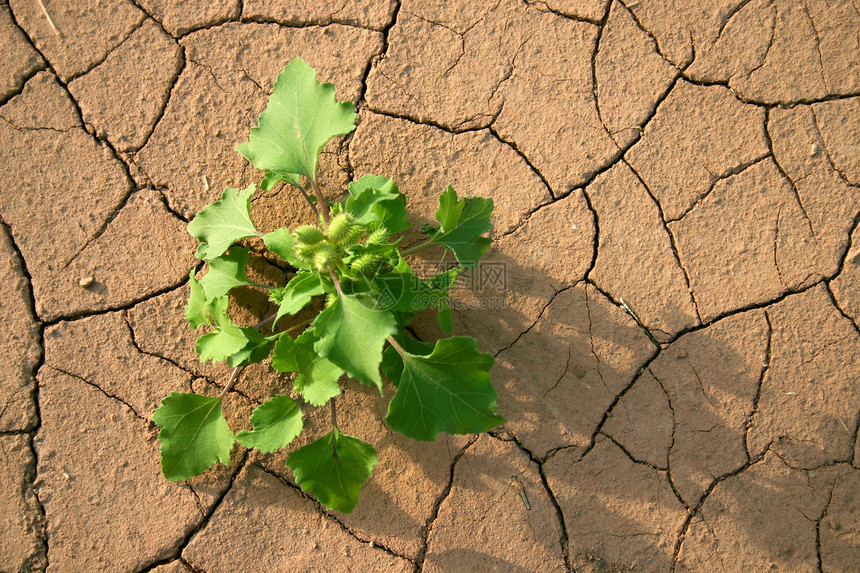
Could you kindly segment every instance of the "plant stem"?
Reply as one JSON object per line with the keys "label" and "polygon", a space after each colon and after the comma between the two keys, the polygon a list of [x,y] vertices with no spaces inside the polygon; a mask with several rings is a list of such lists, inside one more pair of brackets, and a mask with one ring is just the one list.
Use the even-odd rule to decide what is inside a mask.
{"label": "plant stem", "polygon": [[330,224],[330,211],[322,191],[315,179],[309,177],[309,180],[321,212],[326,225]]}
{"label": "plant stem", "polygon": [[320,214],[316,206],[307,193],[302,187],[298,186],[296,188],[300,191],[318,218],[319,218]]}
{"label": "plant stem", "polygon": [[[337,418],[336,405],[335,398],[330,398],[330,404],[332,425],[335,430],[337,430]],[[335,433],[333,437],[332,443],[333,447],[333,456],[336,460],[338,458],[337,451],[337,433]]]}
{"label": "plant stem", "polygon": [[402,356],[407,353],[406,352],[397,342],[392,335],[387,338],[388,341],[395,350]]}
{"label": "plant stem", "polygon": [[258,330],[264,326],[265,326],[273,321],[277,315],[277,313],[274,313],[251,327]]}
{"label": "plant stem", "polygon": [[[242,365],[234,368],[227,383],[220,394],[219,399],[223,397],[232,387],[238,378],[240,373],[244,368]],[[275,313],[267,317],[251,327],[258,330],[270,323],[274,320],[277,314]]]}
{"label": "plant stem", "polygon": [[406,256],[412,254],[429,246],[436,244],[433,239],[429,239],[427,242],[421,243],[406,250],[401,252],[401,256]]}
{"label": "plant stem", "polygon": [[233,369],[230,377],[226,385],[220,394],[219,399],[223,397],[231,388],[235,382],[238,378],[240,372],[242,371],[243,367],[240,366]]}
{"label": "plant stem", "polygon": [[334,283],[339,296],[343,297],[343,292],[338,278],[333,269],[330,268],[329,271]]}

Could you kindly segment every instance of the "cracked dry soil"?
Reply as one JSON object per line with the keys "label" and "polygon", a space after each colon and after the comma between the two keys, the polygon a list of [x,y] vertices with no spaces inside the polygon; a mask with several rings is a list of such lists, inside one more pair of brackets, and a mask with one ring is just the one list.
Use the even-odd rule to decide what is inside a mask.
{"label": "cracked dry soil", "polygon": [[[860,572],[860,48],[860,7],[855,0],[437,0],[43,1],[61,35],[54,32],[35,0],[0,0],[0,291],[4,332],[0,345],[0,571],[210,573],[244,571],[843,572]],[[321,161],[325,187],[332,198],[365,172],[391,176],[407,195],[420,221],[431,220],[437,195],[450,182],[462,193],[495,198],[493,262],[504,268],[504,289],[458,290],[455,332],[473,335],[499,359],[493,373],[507,425],[485,436],[450,436],[429,444],[411,442],[383,427],[384,400],[354,383],[341,401],[345,430],[377,445],[380,461],[353,514],[330,513],[296,486],[281,454],[263,455],[236,447],[231,464],[184,483],[167,483],[160,474],[153,410],[169,391],[219,392],[227,370],[199,364],[182,313],[195,246],[183,227],[227,185],[243,187],[255,173],[234,150],[263,108],[274,76],[295,56],[303,56],[360,109],[357,132],[329,144]],[[245,428],[252,407],[290,384],[265,368],[249,368],[224,404],[233,429]],[[280,188],[257,196],[252,213],[262,231],[309,220],[311,214],[298,197]],[[256,292],[237,293],[243,325],[267,314],[267,301]],[[257,255],[251,271],[269,281],[285,281],[290,270]],[[312,413],[306,422],[312,436],[328,420]],[[415,325],[421,336],[437,336],[427,319]],[[505,304],[500,310],[479,308],[490,297]]]}

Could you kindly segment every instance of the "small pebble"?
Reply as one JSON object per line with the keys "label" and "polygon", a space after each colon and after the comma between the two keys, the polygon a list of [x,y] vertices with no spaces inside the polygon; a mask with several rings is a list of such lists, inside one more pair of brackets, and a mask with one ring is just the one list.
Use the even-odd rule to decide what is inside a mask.
{"label": "small pebble", "polygon": [[83,288],[87,288],[91,286],[94,282],[94,278],[92,277],[83,277],[79,282],[79,286]]}
{"label": "small pebble", "polygon": [[810,148],[810,156],[814,156],[818,154],[819,150],[819,148],[817,144],[813,143]]}

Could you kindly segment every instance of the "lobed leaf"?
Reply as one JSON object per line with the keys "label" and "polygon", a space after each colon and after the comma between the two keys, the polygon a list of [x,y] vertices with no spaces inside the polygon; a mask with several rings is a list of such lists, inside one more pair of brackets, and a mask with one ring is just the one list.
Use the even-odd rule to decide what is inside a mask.
{"label": "lobed leaf", "polygon": [[295,187],[300,188],[300,178],[297,174],[272,171],[267,171],[260,183],[260,188],[265,191],[269,191],[278,183],[283,181]]}
{"label": "lobed leaf", "polygon": [[[296,481],[301,487],[303,491],[310,492],[323,504],[328,508],[345,513],[350,513],[356,505],[364,482],[370,477],[377,462],[376,452],[373,446],[359,439],[342,433],[335,427],[329,434],[293,452],[288,456],[286,465],[293,470]],[[333,453],[336,445],[337,453]]]}
{"label": "lobed leaf", "polygon": [[210,302],[209,312],[216,324],[215,331],[201,336],[197,341],[196,349],[200,356],[201,362],[205,363],[209,360],[216,362],[224,360],[228,357],[244,349],[250,341],[247,335],[243,329],[233,324],[225,312],[229,301],[225,295]]}
{"label": "lobed leaf", "polygon": [[188,225],[188,232],[202,243],[197,251],[197,256],[204,260],[209,261],[223,254],[237,240],[247,237],[259,235],[250,217],[250,206],[251,198],[257,188],[252,184],[242,190],[226,188],[221,199],[207,206],[196,215]]}
{"label": "lobed leaf", "polygon": [[403,369],[395,394],[390,403],[385,420],[391,428],[417,440],[424,441],[433,441],[441,431],[451,434],[481,433],[495,427],[507,421],[497,413],[497,394],[489,378],[489,371],[495,362],[491,354],[479,353],[475,339],[468,337],[454,337],[437,341],[432,353],[426,356],[415,355],[407,351],[402,353]]}
{"label": "lobed leaf", "polygon": [[268,357],[275,342],[271,339],[263,336],[253,327],[240,327],[240,329],[248,341],[243,348],[235,353],[227,357],[227,362],[230,367],[246,366],[251,364],[263,362]]}
{"label": "lobed leaf", "polygon": [[314,296],[324,294],[324,290],[318,274],[314,272],[299,272],[290,280],[280,294],[281,298],[280,305],[276,314],[275,323],[286,314],[294,315],[301,310],[311,301]]}
{"label": "lobed leaf", "polygon": [[264,453],[270,453],[286,447],[301,431],[303,426],[301,409],[298,403],[285,394],[281,394],[272,398],[255,408],[250,419],[253,426],[253,431],[242,430],[234,437],[240,444],[248,448],[255,448]]}
{"label": "lobed leaf", "polygon": [[367,385],[375,385],[382,394],[382,381],[380,373],[380,365],[383,347],[387,338],[397,332],[395,316],[389,310],[377,310],[378,304],[376,297],[368,294],[338,296],[334,303],[319,314],[312,324],[313,332],[318,339],[314,344],[315,351],[346,371],[348,375]]}
{"label": "lobed leaf", "polygon": [[190,327],[195,329],[204,324],[210,324],[207,313],[209,307],[204,289],[195,277],[195,273],[196,269],[192,268],[189,275],[190,294],[188,303],[184,306],[186,320],[189,322]]}
{"label": "lobed leaf", "polygon": [[355,217],[358,224],[365,225],[375,222],[379,223],[387,229],[389,233],[397,233],[407,230],[411,225],[407,218],[405,197],[390,178],[372,175],[364,175],[359,179],[350,183],[348,187],[349,195],[343,202],[344,209]]}
{"label": "lobed leaf", "polygon": [[310,403],[315,406],[322,406],[330,399],[340,394],[340,388],[338,381],[345,371],[314,351],[314,344],[317,340],[312,330],[307,330],[294,341],[288,334],[282,334],[275,344],[272,360],[272,365],[275,370],[282,372],[295,372],[296,376],[293,381],[295,391],[299,392]]}
{"label": "lobed leaf", "polygon": [[162,400],[161,406],[154,412],[151,420],[161,428],[157,437],[161,445],[161,463],[163,475],[170,481],[182,481],[202,473],[219,461],[225,464],[229,463],[234,437],[222,413],[220,398],[187,393],[173,392]]}
{"label": "lobed leaf", "polygon": [[316,70],[301,58],[294,58],[276,80],[266,109],[259,117],[259,126],[251,128],[249,141],[238,146],[237,150],[258,169],[281,174],[304,175],[311,179],[316,179],[318,157],[325,144],[334,136],[347,134],[355,129],[356,114],[352,102],[338,102],[333,84],[317,82]]}
{"label": "lobed leaf", "polygon": [[432,241],[452,249],[458,261],[465,266],[474,266],[490,246],[491,239],[481,236],[492,228],[491,218],[493,207],[493,200],[489,198],[481,198],[469,197],[458,200],[455,190],[450,186],[440,195],[439,202],[440,207],[435,215],[441,226],[432,235]]}
{"label": "lobed leaf", "polygon": [[246,270],[249,259],[249,249],[245,247],[233,246],[228,253],[209,260],[209,268],[206,274],[200,279],[199,283],[202,287],[208,301],[226,295],[233,287],[254,284],[246,275]]}

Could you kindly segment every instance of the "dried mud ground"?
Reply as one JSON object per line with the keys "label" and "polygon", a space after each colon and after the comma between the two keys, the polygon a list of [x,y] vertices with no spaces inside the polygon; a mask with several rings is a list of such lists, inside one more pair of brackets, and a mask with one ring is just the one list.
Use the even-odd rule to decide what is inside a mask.
{"label": "dried mud ground", "polygon": [[[35,0],[0,1],[0,289],[3,331],[0,343],[0,572],[495,571],[860,572],[860,329],[860,8],[852,0],[496,0],[377,0],[287,1],[43,0],[61,35],[56,34]],[[195,245],[184,225],[226,186],[241,187],[259,177],[234,149],[263,110],[274,77],[294,56],[302,56],[359,109],[359,128],[327,146],[321,166],[328,196],[340,197],[347,182],[367,173],[391,176],[408,196],[417,223],[432,220],[436,197],[450,182],[462,194],[494,197],[494,245],[485,277],[458,291],[455,332],[477,336],[480,347],[498,357],[493,376],[508,423],[488,435],[444,437],[432,444],[410,442],[383,427],[386,401],[353,383],[339,403],[344,430],[376,445],[380,461],[353,514],[330,513],[298,489],[281,455],[261,455],[236,447],[231,463],[182,484],[162,479],[152,412],[169,391],[219,392],[227,369],[199,364],[182,312]],[[267,368],[249,368],[225,403],[234,431],[247,426],[249,411],[268,395],[291,387]],[[257,195],[251,211],[261,231],[309,220],[310,210],[284,188]],[[236,293],[237,321],[249,325],[268,313],[266,298],[250,290]],[[257,255],[252,271],[270,281],[289,277],[283,263]],[[310,435],[326,430],[327,416],[308,414]],[[433,337],[432,317],[416,324],[418,335]]]}

